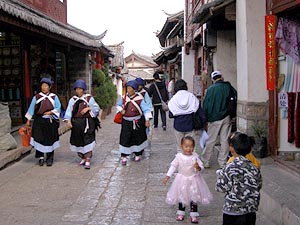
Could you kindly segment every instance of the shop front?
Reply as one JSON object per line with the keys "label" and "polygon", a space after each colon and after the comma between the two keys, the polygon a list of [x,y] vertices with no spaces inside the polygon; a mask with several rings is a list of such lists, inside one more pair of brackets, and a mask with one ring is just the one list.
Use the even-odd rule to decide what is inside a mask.
{"label": "shop front", "polygon": [[38,13],[22,4],[6,0],[6,3],[0,3],[0,78],[0,101],[4,102],[8,102],[13,126],[21,125],[24,121],[24,116],[33,96],[40,91],[40,87],[39,82],[42,77],[47,77],[53,80],[52,92],[56,93],[61,100],[63,109],[67,108],[67,101],[73,93],[71,88],[74,81],[79,78],[86,80],[89,90],[91,86],[93,61],[98,67],[105,61],[98,62],[95,57],[100,54],[103,60],[111,56],[108,49],[104,47],[101,41],[93,36],[83,31],[69,25],[54,21],[46,16]]}
{"label": "shop front", "polygon": [[[300,18],[299,14],[300,8],[300,1],[276,1],[268,1],[268,12],[274,12],[266,16],[266,71],[269,90],[274,101],[270,101],[271,109],[274,113],[273,121],[275,125],[272,134],[274,138],[274,144],[273,155],[277,156],[288,156],[289,160],[299,160],[300,146],[300,45]],[[288,158],[284,157],[285,161]]]}

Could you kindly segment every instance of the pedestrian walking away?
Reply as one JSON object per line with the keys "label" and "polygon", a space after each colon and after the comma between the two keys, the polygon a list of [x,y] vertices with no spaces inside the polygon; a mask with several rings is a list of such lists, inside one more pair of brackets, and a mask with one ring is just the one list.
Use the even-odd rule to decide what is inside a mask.
{"label": "pedestrian walking away", "polygon": [[[187,136],[192,136],[194,139],[195,135],[194,116],[198,116],[204,128],[206,123],[205,116],[200,103],[196,96],[192,93],[188,91],[187,83],[182,79],[180,79],[175,82],[174,91],[175,89],[175,94],[170,100],[168,104],[169,110],[169,117],[174,119],[174,124],[173,122],[175,136],[177,145],[177,152],[181,152],[181,141],[182,137]],[[199,115],[194,115],[197,111]]]}
{"label": "pedestrian walking away", "polygon": [[[138,85],[138,90],[136,91],[144,97],[144,100],[148,105],[151,110],[153,106],[152,107],[152,102],[150,97],[148,93],[145,89],[144,86],[145,88],[145,83],[144,79],[143,79],[139,77],[134,80],[136,81]],[[146,128],[146,131],[147,137],[150,132],[150,126]]]}
{"label": "pedestrian walking away", "polygon": [[85,92],[86,90],[86,84],[84,80],[78,79],[80,80],[76,80],[73,86],[76,94],[69,100],[67,108],[64,119],[67,123],[67,125],[71,130],[70,143],[70,147],[71,151],[76,152],[81,160],[79,164],[84,166],[85,169],[90,169],[91,164],[92,152],[95,147],[96,143],[95,136],[95,132],[100,126],[99,121],[97,117],[100,109],[98,105],[93,96]]}
{"label": "pedestrian walking away", "polygon": [[48,78],[42,78],[40,82],[41,91],[33,97],[31,103],[25,116],[27,119],[26,125],[29,126],[31,125],[31,121],[33,118],[32,129],[32,135],[30,140],[30,144],[36,149],[35,157],[39,159],[39,165],[43,166],[45,161],[44,156],[46,154],[46,166],[52,166],[54,158],[54,150],[60,147],[59,136],[58,132],[59,124],[59,117],[61,108],[61,104],[57,95],[50,92],[51,87],[53,82]]}
{"label": "pedestrian walking away", "polygon": [[252,145],[252,140],[248,135],[238,132],[234,132],[230,138],[229,142],[231,154],[234,156],[234,160],[230,163],[226,164],[223,168],[217,171],[217,181],[215,187],[217,191],[225,193],[225,198],[223,208],[223,225],[255,225],[256,221],[256,212],[258,208],[260,200],[260,190],[262,186],[262,179],[260,171],[252,162],[245,157],[246,155],[250,153]]}
{"label": "pedestrian walking away", "polygon": [[[141,157],[145,148],[148,147],[148,142],[146,132],[146,127],[151,126],[149,121],[152,117],[151,110],[148,103],[146,103],[143,96],[137,92],[138,87],[138,83],[134,80],[129,80],[126,84],[127,93],[124,100],[122,97],[117,103],[117,111],[120,112],[123,116],[121,127],[120,139],[119,144],[119,151],[121,154],[121,163],[126,166],[127,162],[127,158],[132,152],[135,156],[135,161],[138,162],[141,160]],[[123,107],[123,102],[125,103]]]}
{"label": "pedestrian walking away", "polygon": [[173,160],[165,178],[163,179],[162,183],[165,185],[175,171],[179,171],[178,172],[172,184],[167,193],[166,202],[171,205],[179,204],[178,210],[176,214],[176,220],[180,221],[184,220],[185,216],[185,207],[190,204],[190,218],[192,223],[198,223],[198,219],[199,215],[198,210],[197,203],[202,203],[200,204],[207,205],[212,201],[213,197],[209,189],[207,184],[202,175],[201,172],[204,169],[203,164],[199,157],[197,153],[194,152],[195,140],[191,136],[187,136],[182,138],[181,142],[181,146],[182,150],[181,153],[177,153],[174,160]]}
{"label": "pedestrian walking away", "polygon": [[[156,71],[153,76],[153,78],[156,80],[151,85],[149,88],[149,95],[152,99],[152,103],[154,108],[154,128],[157,128],[158,126],[158,122],[159,112],[161,116],[162,126],[163,130],[166,130],[166,112],[163,110],[162,105],[162,101],[167,102],[169,98],[168,97],[167,91],[165,83],[160,80],[158,71],[157,73]],[[158,92],[157,90],[158,88]],[[161,99],[160,97],[161,95]]]}
{"label": "pedestrian walking away", "polygon": [[[222,167],[226,164],[229,151],[228,139],[231,133],[231,118],[229,114],[228,108],[228,104],[232,90],[229,82],[225,82],[222,75],[220,71],[215,71],[211,73],[211,78],[213,83],[207,90],[203,103],[203,108],[208,124],[208,139],[205,147],[201,154],[201,158],[206,168],[210,167],[210,162],[218,136],[220,136],[220,140],[221,148],[218,154],[218,162],[220,167]],[[237,95],[235,89],[233,89],[235,96]]]}

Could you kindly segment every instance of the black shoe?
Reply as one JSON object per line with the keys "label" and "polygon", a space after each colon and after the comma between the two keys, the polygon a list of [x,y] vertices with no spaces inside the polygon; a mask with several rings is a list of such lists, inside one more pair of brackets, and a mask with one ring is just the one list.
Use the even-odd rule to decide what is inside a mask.
{"label": "black shoe", "polygon": [[41,158],[39,160],[39,165],[42,166],[44,165],[44,160],[45,159]]}
{"label": "black shoe", "polygon": [[163,126],[163,130],[166,131],[166,126]]}
{"label": "black shoe", "polygon": [[157,125],[154,125],[154,128],[157,128]]}
{"label": "black shoe", "polygon": [[52,166],[53,162],[53,160],[48,160],[47,159],[46,164],[48,167]]}

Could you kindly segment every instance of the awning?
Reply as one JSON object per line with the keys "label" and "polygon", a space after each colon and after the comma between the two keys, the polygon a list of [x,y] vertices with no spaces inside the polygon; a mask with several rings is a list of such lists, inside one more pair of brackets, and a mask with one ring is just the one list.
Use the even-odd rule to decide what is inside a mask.
{"label": "awning", "polygon": [[41,13],[30,8],[21,2],[14,0],[0,0],[0,10],[18,19],[25,21],[25,22],[44,29],[51,33],[64,37],[89,47],[98,48],[103,47],[103,42],[102,44],[101,39],[105,36],[106,32],[100,35],[96,36],[92,35],[73,26],[64,24],[56,21],[49,17]]}
{"label": "awning", "polygon": [[203,5],[200,8],[192,19],[191,23],[196,23],[201,25],[205,23],[209,20],[221,13],[224,9],[227,6],[235,2],[235,0],[215,0],[211,2]]}

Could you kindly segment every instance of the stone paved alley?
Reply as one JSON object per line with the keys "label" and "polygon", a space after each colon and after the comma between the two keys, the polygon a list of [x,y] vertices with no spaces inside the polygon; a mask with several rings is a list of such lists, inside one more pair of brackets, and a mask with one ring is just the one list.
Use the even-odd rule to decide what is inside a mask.
{"label": "stone paved alley", "polygon": [[[118,142],[120,126],[112,122],[114,115],[110,114],[102,123],[102,128],[97,134],[97,147],[92,160],[92,166],[90,170],[86,170],[78,165],[79,160],[74,153],[69,151],[68,144],[70,132],[65,133],[60,138],[62,147],[56,151],[53,167],[38,166],[33,152],[21,160],[0,171],[0,217],[2,225],[111,225],[157,225],[180,224],[191,224],[189,216],[182,222],[175,222],[176,207],[169,206],[165,202],[166,193],[171,181],[164,187],[161,182],[176,151],[172,127],[172,121],[168,120],[168,126],[167,131],[157,128],[153,130],[151,148],[147,149],[143,160],[137,163],[130,161],[126,167],[119,164]],[[214,185],[216,177],[215,172],[217,168],[216,161],[212,168],[205,170],[203,174],[213,193],[214,197],[213,203],[207,207],[200,206],[199,211],[201,215],[199,225],[221,225],[221,211],[223,200],[223,194],[214,191]],[[273,225],[264,216],[258,213],[257,225]],[[195,150],[199,153],[199,149]]]}

